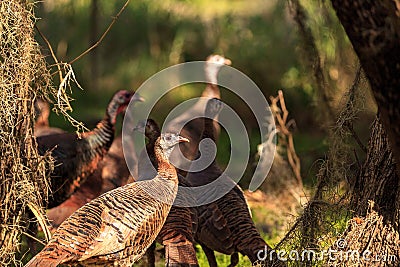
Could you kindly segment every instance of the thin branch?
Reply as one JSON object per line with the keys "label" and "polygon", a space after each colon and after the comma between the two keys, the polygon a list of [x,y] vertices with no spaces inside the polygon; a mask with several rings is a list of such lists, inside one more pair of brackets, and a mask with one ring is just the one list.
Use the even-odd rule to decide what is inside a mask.
{"label": "thin branch", "polygon": [[355,131],[353,127],[354,126],[350,124],[346,124],[347,128],[350,132],[353,137],[359,146],[363,151],[365,153],[367,153],[367,149],[365,145],[364,145]]}
{"label": "thin branch", "polygon": [[359,170],[361,170],[362,166],[360,162],[359,158],[355,149],[353,149],[353,152],[357,163],[358,169]]}
{"label": "thin branch", "polygon": [[39,207],[37,207],[34,203],[30,202],[27,205],[37,219],[39,225],[40,225],[45,236],[46,241],[48,242],[51,238],[51,233],[46,223],[46,220],[45,215],[43,215]]}
{"label": "thin branch", "polygon": [[97,42],[74,59],[67,64],[72,64],[77,61],[90,52],[99,46],[99,45],[103,40],[111,29],[119,17],[129,4],[130,0],[127,0],[123,6],[114,18],[106,30]]}
{"label": "thin branch", "polygon": [[349,104],[354,101],[355,97],[355,92],[361,81],[362,68],[360,64],[358,64],[357,70],[355,76],[352,86],[350,88],[349,93],[350,91],[349,102],[348,101],[347,105],[351,105]]}
{"label": "thin branch", "polygon": [[292,123],[293,125],[293,120],[287,121],[289,113],[286,107],[285,102],[284,96],[282,90],[278,90],[278,97],[270,97],[271,103],[271,109],[278,124],[277,127],[282,136],[282,139],[286,148],[287,155],[288,161],[291,167],[297,181],[298,185],[303,186],[301,174],[301,167],[300,160],[296,153],[294,145],[293,136],[289,128]]}
{"label": "thin branch", "polygon": [[48,244],[39,239],[33,236],[26,232],[23,232],[23,234],[39,243],[45,246]]}
{"label": "thin branch", "polygon": [[285,104],[285,100],[283,96],[283,91],[281,90],[279,90],[278,93],[280,103],[283,114],[283,120],[285,123],[285,125],[288,117],[288,115],[289,113],[287,109]]}
{"label": "thin branch", "polygon": [[55,65],[57,66],[59,75],[60,77],[60,83],[63,80],[62,73],[59,63],[59,62],[49,41],[48,40],[40,30],[37,26],[36,23],[34,26],[36,30],[37,30],[39,34],[46,44],[50,51],[52,57],[56,64]]}

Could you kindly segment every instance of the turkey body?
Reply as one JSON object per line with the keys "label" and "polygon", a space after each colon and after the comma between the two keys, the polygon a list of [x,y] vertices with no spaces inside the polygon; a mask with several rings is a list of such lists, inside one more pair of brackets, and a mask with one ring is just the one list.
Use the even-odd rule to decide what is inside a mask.
{"label": "turkey body", "polygon": [[101,193],[104,193],[113,189],[124,185],[128,183],[133,181],[137,175],[137,171],[135,168],[131,173],[127,165],[127,160],[135,167],[137,167],[137,157],[134,149],[133,144],[129,144],[129,152],[127,152],[127,159],[125,157],[123,150],[122,136],[121,135],[115,138],[108,152],[100,163],[98,168],[93,175],[101,176],[102,182],[102,188]]}
{"label": "turkey body", "polygon": [[114,131],[109,128],[102,129],[105,133],[104,142],[99,143],[99,145],[95,147],[84,137],[80,139],[76,134],[55,134],[37,137],[38,151],[43,156],[50,148],[52,156],[55,160],[55,166],[54,170],[51,174],[51,193],[49,196],[48,208],[52,208],[58,206],[71,196],[80,185],[97,167],[98,164],[109,149],[113,140]]}
{"label": "turkey body", "polygon": [[[59,227],[47,246],[26,266],[57,266],[58,264],[72,262],[105,266],[129,266],[141,257],[152,243],[163,225],[177,191],[177,185],[159,177],[152,180],[129,184],[105,193],[82,207],[64,222]],[[148,194],[149,190],[155,194],[162,195],[165,202],[154,201],[153,195]]]}
{"label": "turkey body", "polygon": [[[199,266],[196,254],[194,247],[195,241],[194,237],[197,230],[197,224],[198,220],[197,215],[197,209],[189,207],[172,206],[165,223],[157,237],[156,241],[165,246],[165,266],[188,266],[192,267]],[[175,202],[179,199],[179,202],[192,202],[191,196],[186,194],[178,189],[177,198]],[[180,187],[190,187],[182,176],[178,176]]]}
{"label": "turkey body", "polygon": [[117,115],[123,112],[131,99],[134,101],[141,101],[141,97],[125,90],[121,90],[114,95],[107,108],[106,114],[102,121],[99,122],[94,130],[84,133],[79,136],[74,133],[62,133],[36,137],[37,141],[39,154],[43,155],[49,152],[55,160],[54,169],[51,173],[50,191],[48,204],[48,208],[52,208],[58,206],[72,195],[87,178],[91,174],[95,171],[99,163],[110,148],[114,138],[115,126]]}
{"label": "turkey body", "polygon": [[[155,241],[165,246],[165,266],[198,266],[198,263],[194,246],[194,235],[197,229],[197,212],[195,208],[187,207],[182,207],[173,205],[165,223]],[[158,125],[154,120],[149,119],[145,121],[141,121],[135,129],[146,135],[148,142],[145,148],[141,152],[138,160],[138,174],[139,180],[146,180],[153,175],[154,171],[159,167],[154,152],[154,148],[155,142],[161,133]],[[194,203],[191,195],[189,195],[179,190],[175,202]],[[155,247],[148,248],[148,259],[149,267],[155,267],[155,261],[154,252]],[[179,186],[190,187],[183,176],[178,175]]]}
{"label": "turkey body", "polygon": [[158,175],[151,180],[132,183],[105,193],[82,207],[61,224],[45,248],[28,263],[25,267],[40,266],[56,266],[61,263],[106,266],[129,266],[139,259],[156,238],[167,217],[178,190],[178,180],[175,168],[169,164],[168,159],[174,145],[179,142],[188,140],[172,134],[165,134],[159,138],[155,148],[158,165]]}
{"label": "turkey body", "polygon": [[[236,184],[234,188],[221,198],[210,204],[204,205],[197,208],[199,221],[199,226],[196,235],[196,241],[202,245],[211,266],[217,266],[215,260],[214,254],[211,250],[217,251],[224,254],[233,255],[230,266],[235,266],[238,262],[238,258],[235,254],[239,252],[249,257],[250,261],[253,263],[258,260],[257,255],[258,251],[266,248],[271,249],[265,242],[260,235],[253,222],[243,192]],[[217,186],[215,190],[219,190]]]}
{"label": "turkey body", "polygon": [[[58,226],[74,212],[88,202],[97,197],[101,194],[124,185],[127,184],[130,177],[130,173],[125,161],[122,148],[122,139],[119,135],[113,142],[108,152],[99,163],[97,168],[93,174],[89,175],[87,179],[72,196],[58,206],[48,210],[47,215],[53,227],[57,228]],[[133,160],[137,162],[135,154]]]}
{"label": "turkey body", "polygon": [[[238,252],[249,257],[252,264],[258,260],[257,255],[258,251],[266,248],[271,249],[261,237],[252,220],[249,208],[245,199],[244,194],[240,187],[229,177],[225,175],[214,160],[210,165],[201,171],[191,172],[189,171],[186,177],[187,182],[194,186],[198,186],[205,185],[218,180],[215,184],[202,194],[201,198],[205,200],[213,198],[221,192],[226,192],[223,196],[208,204],[202,205],[197,208],[199,224],[195,237],[197,242],[202,245],[208,260],[211,267],[217,266],[213,250],[225,254],[232,255],[230,267],[238,264]],[[222,102],[215,98],[209,100],[205,109],[204,128],[201,139],[210,139],[214,141],[214,136],[213,118],[216,118],[222,108]],[[203,148],[203,153],[208,153],[212,154],[211,149],[207,144]]]}

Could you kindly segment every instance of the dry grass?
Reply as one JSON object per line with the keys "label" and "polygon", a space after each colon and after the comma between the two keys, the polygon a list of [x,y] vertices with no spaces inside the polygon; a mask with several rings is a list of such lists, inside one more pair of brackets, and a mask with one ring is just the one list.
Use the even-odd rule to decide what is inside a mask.
{"label": "dry grass", "polygon": [[[78,60],[100,44],[129,2],[128,0],[113,20],[98,42],[69,63],[59,62],[54,53],[50,43],[35,25],[36,19],[34,13],[34,1],[28,0],[0,1],[0,75],[1,79],[0,88],[0,184],[1,188],[0,195],[1,206],[0,211],[0,266],[11,265],[21,265],[21,261],[16,256],[20,249],[21,235],[32,237],[27,230],[29,222],[36,219],[43,231],[47,240],[51,237],[47,227],[47,219],[44,208],[47,201],[49,190],[49,176],[54,166],[53,160],[49,153],[43,156],[38,155],[36,141],[33,135],[33,128],[35,120],[35,112],[34,105],[35,99],[40,97],[50,103],[54,103],[54,111],[63,115],[78,132],[86,130],[85,126],[70,115],[72,108],[70,104],[73,84],[81,88],[75,77],[71,64]],[[52,66],[47,65],[39,46],[34,37],[36,32],[45,42],[54,62]],[[56,88],[53,84],[57,77],[59,84]]]}
{"label": "dry grass", "polygon": [[352,218],[348,223],[347,229],[342,236],[343,240],[342,244],[336,244],[331,248],[336,252],[334,255],[334,261],[328,261],[329,266],[352,266],[356,267],[361,266],[393,266],[398,265],[400,257],[400,252],[398,248],[400,240],[399,238],[399,234],[390,223],[385,222],[383,216],[376,211],[374,206],[374,202],[369,201],[369,208],[366,216],[362,218],[356,217]]}
{"label": "dry grass", "polygon": [[20,265],[15,255],[20,249],[19,243],[22,235],[26,230],[28,219],[34,216],[39,219],[40,224],[45,227],[44,205],[48,197],[49,180],[48,176],[53,167],[52,160],[48,154],[42,157],[38,153],[33,135],[34,115],[34,102],[37,97],[42,97],[48,100],[52,98],[56,99],[58,94],[65,97],[60,100],[60,104],[68,102],[64,91],[59,92],[51,86],[51,76],[47,65],[34,38],[34,26],[35,20],[32,2],[20,0],[0,1],[0,4],[0,92],[0,188],[0,248],[0,266],[6,266],[11,264]]}

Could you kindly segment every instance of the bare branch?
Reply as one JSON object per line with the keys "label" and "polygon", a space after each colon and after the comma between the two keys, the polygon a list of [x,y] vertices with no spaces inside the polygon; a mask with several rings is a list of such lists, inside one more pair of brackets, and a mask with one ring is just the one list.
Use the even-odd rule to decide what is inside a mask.
{"label": "bare branch", "polygon": [[89,48],[82,53],[74,59],[67,64],[72,64],[77,61],[90,52],[99,46],[99,45],[103,40],[109,32],[119,17],[129,4],[130,0],[127,0],[123,6],[114,18],[106,30],[102,35],[98,41]]}
{"label": "bare branch", "polygon": [[301,174],[301,167],[300,160],[296,153],[294,145],[293,136],[289,128],[292,123],[293,125],[293,120],[287,121],[289,112],[288,111],[285,104],[285,101],[282,90],[278,90],[278,97],[270,97],[271,103],[271,109],[277,122],[278,122],[277,129],[280,134],[286,148],[287,155],[288,161],[296,178],[298,185],[302,187],[303,186]]}
{"label": "bare branch", "polygon": [[56,67],[57,65],[60,81],[60,83],[63,79],[62,72],[60,67],[59,62],[49,41],[48,40],[37,26],[36,23],[34,26],[37,31],[46,44],[48,48],[49,49],[53,59],[55,62]]}

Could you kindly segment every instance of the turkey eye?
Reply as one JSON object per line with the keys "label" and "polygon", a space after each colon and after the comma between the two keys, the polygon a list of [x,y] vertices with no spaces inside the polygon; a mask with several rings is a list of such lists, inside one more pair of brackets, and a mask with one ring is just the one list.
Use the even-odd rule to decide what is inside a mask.
{"label": "turkey eye", "polygon": [[170,141],[171,139],[171,137],[170,136],[166,136],[165,140],[166,138],[166,141]]}

